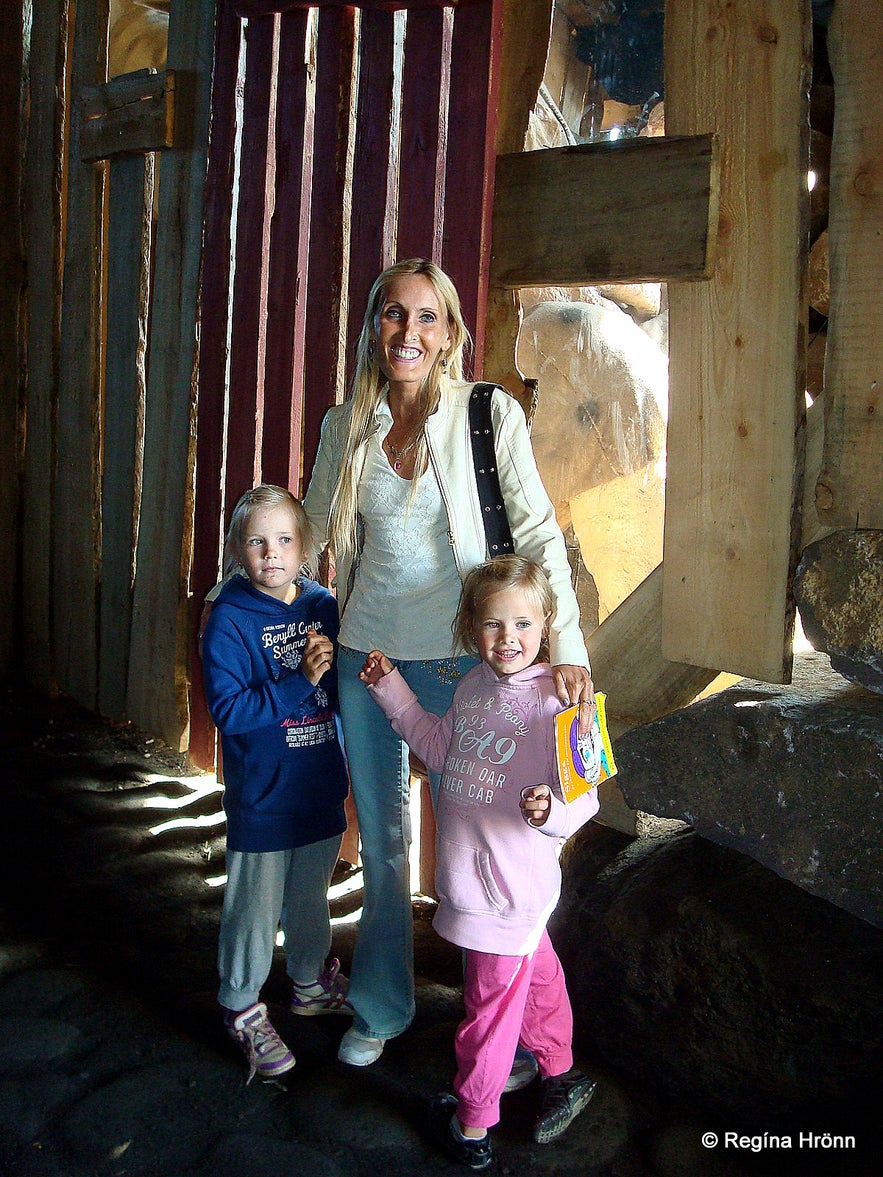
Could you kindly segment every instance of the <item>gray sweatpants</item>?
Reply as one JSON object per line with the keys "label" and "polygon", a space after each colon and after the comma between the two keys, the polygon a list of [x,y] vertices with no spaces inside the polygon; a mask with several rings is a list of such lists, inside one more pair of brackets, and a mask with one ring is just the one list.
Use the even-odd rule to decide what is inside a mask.
{"label": "gray sweatpants", "polygon": [[226,1008],[241,1012],[256,1003],[270,971],[277,932],[280,922],[284,933],[288,976],[302,985],[315,981],[322,970],[331,945],[331,929],[327,893],[340,848],[341,836],[291,850],[272,852],[227,852],[227,877],[220,929],[218,959],[220,982],[218,1001]]}

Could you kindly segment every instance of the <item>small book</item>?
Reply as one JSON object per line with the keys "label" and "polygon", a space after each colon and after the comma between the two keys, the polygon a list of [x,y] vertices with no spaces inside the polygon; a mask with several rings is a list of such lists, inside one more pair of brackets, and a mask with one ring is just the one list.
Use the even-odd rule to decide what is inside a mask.
{"label": "small book", "polygon": [[606,695],[600,692],[595,694],[596,712],[589,732],[582,740],[578,736],[578,706],[573,706],[559,713],[555,718],[556,751],[559,780],[565,800],[570,802],[594,788],[601,782],[616,774],[616,767],[606,721]]}

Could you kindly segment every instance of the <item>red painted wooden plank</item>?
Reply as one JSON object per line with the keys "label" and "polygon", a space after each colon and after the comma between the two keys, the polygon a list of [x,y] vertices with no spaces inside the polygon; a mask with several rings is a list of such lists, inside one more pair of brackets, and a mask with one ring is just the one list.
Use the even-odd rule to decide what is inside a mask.
{"label": "red painted wooden plank", "polygon": [[415,256],[428,257],[440,265],[442,253],[442,221],[445,177],[443,163],[445,143],[447,104],[446,86],[449,70],[449,47],[445,35],[447,22],[443,11],[408,13],[404,60],[397,253],[399,259]]}
{"label": "red painted wooden plank", "polygon": [[307,486],[318,444],[320,424],[326,410],[335,401],[339,360],[339,335],[343,256],[343,235],[349,228],[343,225],[347,132],[351,102],[351,79],[355,37],[354,11],[325,8],[319,15],[316,100],[313,166],[313,188],[304,369],[304,409],[303,478]]}
{"label": "red painted wooden plank", "polygon": [[277,80],[275,204],[271,227],[267,304],[267,328],[261,468],[263,480],[291,487],[297,492],[300,469],[303,383],[304,313],[312,174],[313,94],[306,61],[307,13],[296,11],[281,17]]}
{"label": "red painted wooden plank", "polygon": [[311,7],[322,8],[358,8],[368,11],[391,11],[405,9],[424,9],[456,6],[459,0],[237,0],[236,9],[240,16],[248,17],[289,11]]}
{"label": "red painted wooden plank", "polygon": [[395,197],[395,176],[391,162],[390,139],[394,93],[394,16],[381,12],[364,12],[360,24],[358,110],[353,180],[349,282],[346,363],[346,384],[348,388],[354,366],[354,353],[368,294],[375,277],[393,258],[393,212]]}
{"label": "red painted wooden plank", "polygon": [[268,207],[270,121],[275,102],[275,65],[274,58],[275,18],[267,17],[251,21],[246,30],[246,64],[233,289],[230,378],[227,442],[226,499],[229,508],[259,477],[259,441],[262,408],[266,298],[264,282],[269,226]]}
{"label": "red painted wooden plank", "polygon": [[476,375],[481,371],[484,343],[484,323],[487,301],[494,172],[496,119],[499,85],[503,0],[479,0],[456,9],[452,47],[446,183],[443,267],[457,286],[465,318],[475,340],[474,367]]}
{"label": "red painted wooden plank", "polygon": [[195,518],[191,583],[193,598],[190,653],[190,726],[189,755],[199,767],[214,768],[216,732],[206,709],[197,637],[204,595],[219,577],[223,519],[221,475],[224,446],[229,281],[238,63],[242,27],[231,0],[222,0],[217,24],[213,79],[211,138],[205,190],[204,237],[196,458]]}

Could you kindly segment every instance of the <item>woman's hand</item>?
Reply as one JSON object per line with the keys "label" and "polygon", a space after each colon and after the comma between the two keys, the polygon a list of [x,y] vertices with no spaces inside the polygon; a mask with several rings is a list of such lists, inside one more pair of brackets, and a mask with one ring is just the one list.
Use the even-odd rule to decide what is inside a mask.
{"label": "woman's hand", "polygon": [[333,644],[327,636],[320,634],[309,628],[301,658],[300,667],[311,684],[315,687],[321,678],[331,666],[333,661]]}
{"label": "woman's hand", "polygon": [[548,818],[551,808],[551,791],[548,785],[544,784],[530,785],[521,790],[521,797],[520,806],[524,820],[530,825],[538,828],[544,825]]}
{"label": "woman's hand", "polygon": [[368,686],[373,686],[394,669],[392,662],[380,651],[374,650],[368,654],[362,669],[359,674],[360,680]]}
{"label": "woman's hand", "polygon": [[561,664],[553,667],[553,677],[558,697],[564,706],[579,705],[578,728],[578,735],[583,738],[588,734],[595,712],[594,688],[590,673],[587,668],[577,665]]}

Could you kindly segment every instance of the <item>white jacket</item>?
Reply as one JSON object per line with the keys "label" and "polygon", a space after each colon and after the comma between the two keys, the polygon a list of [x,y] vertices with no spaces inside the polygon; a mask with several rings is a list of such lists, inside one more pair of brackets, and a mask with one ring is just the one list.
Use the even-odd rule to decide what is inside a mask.
{"label": "white jacket", "polygon": [[[500,484],[517,553],[539,564],[549,577],[555,601],[555,611],[550,630],[551,664],[571,664],[589,667],[563,536],[536,466],[521,405],[499,387],[490,400]],[[486,542],[479,502],[468,426],[468,406],[472,383],[454,382],[450,396],[428,420],[425,429],[430,462],[447,511],[449,536],[461,580],[473,567],[487,559]],[[327,539],[329,506],[336,482],[351,407],[348,401],[329,410],[322,423],[320,444],[304,504],[320,551]],[[345,607],[351,571],[351,561],[337,562],[338,594],[341,614]],[[366,446],[364,442],[355,453],[360,475],[365,458]],[[383,426],[379,414],[371,427],[371,437]]]}

